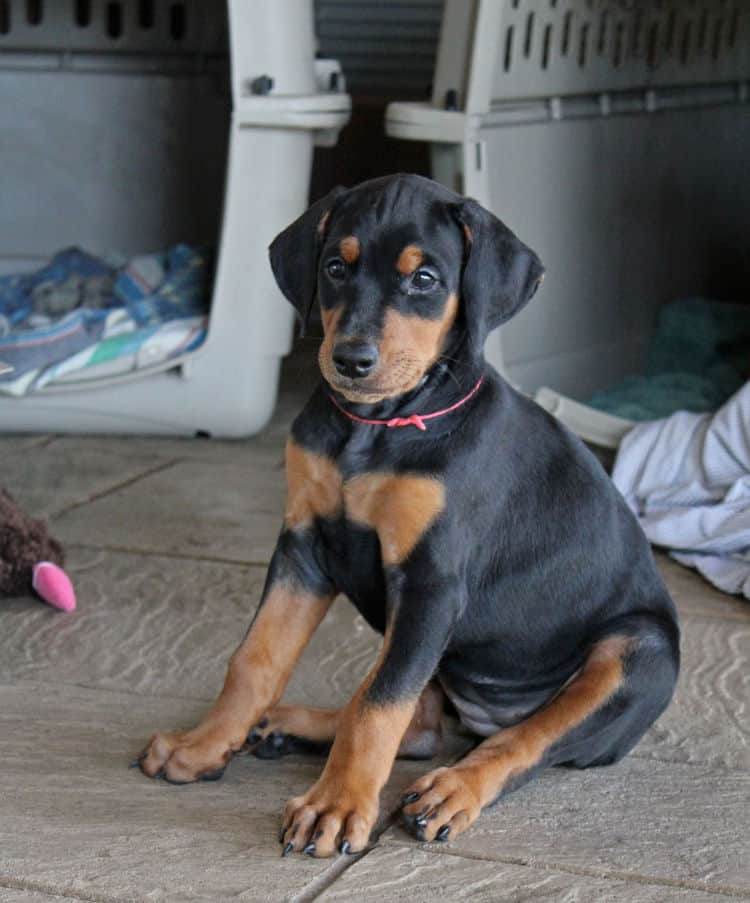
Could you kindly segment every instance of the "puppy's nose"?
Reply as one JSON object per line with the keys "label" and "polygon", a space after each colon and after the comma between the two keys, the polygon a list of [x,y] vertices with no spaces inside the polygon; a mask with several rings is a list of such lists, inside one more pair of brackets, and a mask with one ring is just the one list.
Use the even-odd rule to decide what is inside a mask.
{"label": "puppy's nose", "polygon": [[363,341],[349,341],[335,346],[332,357],[335,368],[341,374],[353,379],[365,377],[373,370],[378,360],[378,351],[373,344]]}

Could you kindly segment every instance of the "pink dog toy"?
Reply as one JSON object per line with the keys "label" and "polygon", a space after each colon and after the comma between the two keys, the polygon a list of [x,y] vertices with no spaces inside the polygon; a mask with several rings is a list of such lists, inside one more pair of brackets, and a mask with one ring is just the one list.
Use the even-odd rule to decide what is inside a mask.
{"label": "pink dog toy", "polygon": [[32,587],[41,598],[52,606],[67,612],[75,610],[76,600],[72,584],[68,576],[62,568],[52,562],[42,561],[33,566]]}

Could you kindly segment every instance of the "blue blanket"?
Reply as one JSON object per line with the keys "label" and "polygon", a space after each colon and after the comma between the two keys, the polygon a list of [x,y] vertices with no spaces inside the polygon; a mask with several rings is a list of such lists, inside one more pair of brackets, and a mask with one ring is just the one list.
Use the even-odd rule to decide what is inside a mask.
{"label": "blue blanket", "polygon": [[62,250],[47,265],[32,273],[0,277],[0,359],[6,366],[0,374],[0,384],[14,382],[25,375],[40,374],[43,370],[68,359],[108,337],[109,324],[116,324],[117,334],[130,331],[135,342],[140,329],[145,339],[153,334],[154,328],[177,319],[187,319],[207,314],[209,306],[211,271],[209,255],[206,250],[179,244],[164,252],[134,258],[122,266],[116,267],[77,248]]}

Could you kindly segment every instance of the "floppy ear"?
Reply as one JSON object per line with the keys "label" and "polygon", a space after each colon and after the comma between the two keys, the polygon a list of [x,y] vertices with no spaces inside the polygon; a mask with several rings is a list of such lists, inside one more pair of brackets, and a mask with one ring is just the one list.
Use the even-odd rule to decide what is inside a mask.
{"label": "floppy ear", "polygon": [[525,245],[496,217],[471,198],[454,206],[453,214],[463,228],[466,245],[466,254],[461,284],[461,290],[469,334],[473,344],[481,352],[488,333],[516,314],[533,296],[544,276],[544,267],[535,253]]}
{"label": "floppy ear", "polygon": [[269,248],[270,262],[275,279],[284,296],[293,304],[301,322],[301,336],[305,332],[310,312],[316,296],[318,259],[336,198],[346,190],[339,186],[313,205],[274,239]]}

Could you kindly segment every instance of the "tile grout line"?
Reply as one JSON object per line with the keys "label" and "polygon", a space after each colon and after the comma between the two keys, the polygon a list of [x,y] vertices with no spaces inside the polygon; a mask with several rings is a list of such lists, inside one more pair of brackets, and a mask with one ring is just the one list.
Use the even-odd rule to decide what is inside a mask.
{"label": "tile grout line", "polygon": [[62,437],[58,434],[53,434],[41,438],[40,441],[33,444],[30,447],[34,449],[39,448],[49,448],[57,441]]}
{"label": "tile grout line", "polygon": [[[55,435],[40,435],[40,436],[29,439],[27,443],[5,453],[11,456],[24,455],[30,452],[49,447],[58,437]],[[0,440],[0,451],[2,451],[2,440]],[[14,438],[11,436],[4,438]]]}
{"label": "tile grout line", "polygon": [[[700,891],[708,894],[736,899],[750,899],[750,891],[728,885],[707,885],[701,882],[687,879],[673,879],[616,870],[602,870],[558,863],[554,861],[541,861],[531,858],[520,857],[484,856],[461,851],[456,851],[446,848],[436,849],[433,845],[423,844],[418,847],[424,852],[438,856],[442,855],[482,862],[486,862],[540,869],[546,871],[556,871],[586,877],[622,881],[626,883]],[[411,843],[394,838],[388,843],[401,848],[411,848]]]}
{"label": "tile grout line", "polygon": [[56,520],[72,511],[85,506],[122,489],[130,486],[146,478],[166,470],[181,462],[182,458],[174,458],[163,462],[158,465],[141,472],[121,482],[94,493],[82,501],[75,501],[64,507],[49,514],[50,521]]}
{"label": "tile grout line", "polygon": [[360,853],[352,855],[339,854],[339,858],[335,861],[323,872],[314,878],[297,894],[289,898],[288,903],[311,903],[327,890],[349,869],[365,858],[379,846],[378,841],[380,836],[390,826],[386,824],[373,843]]}

